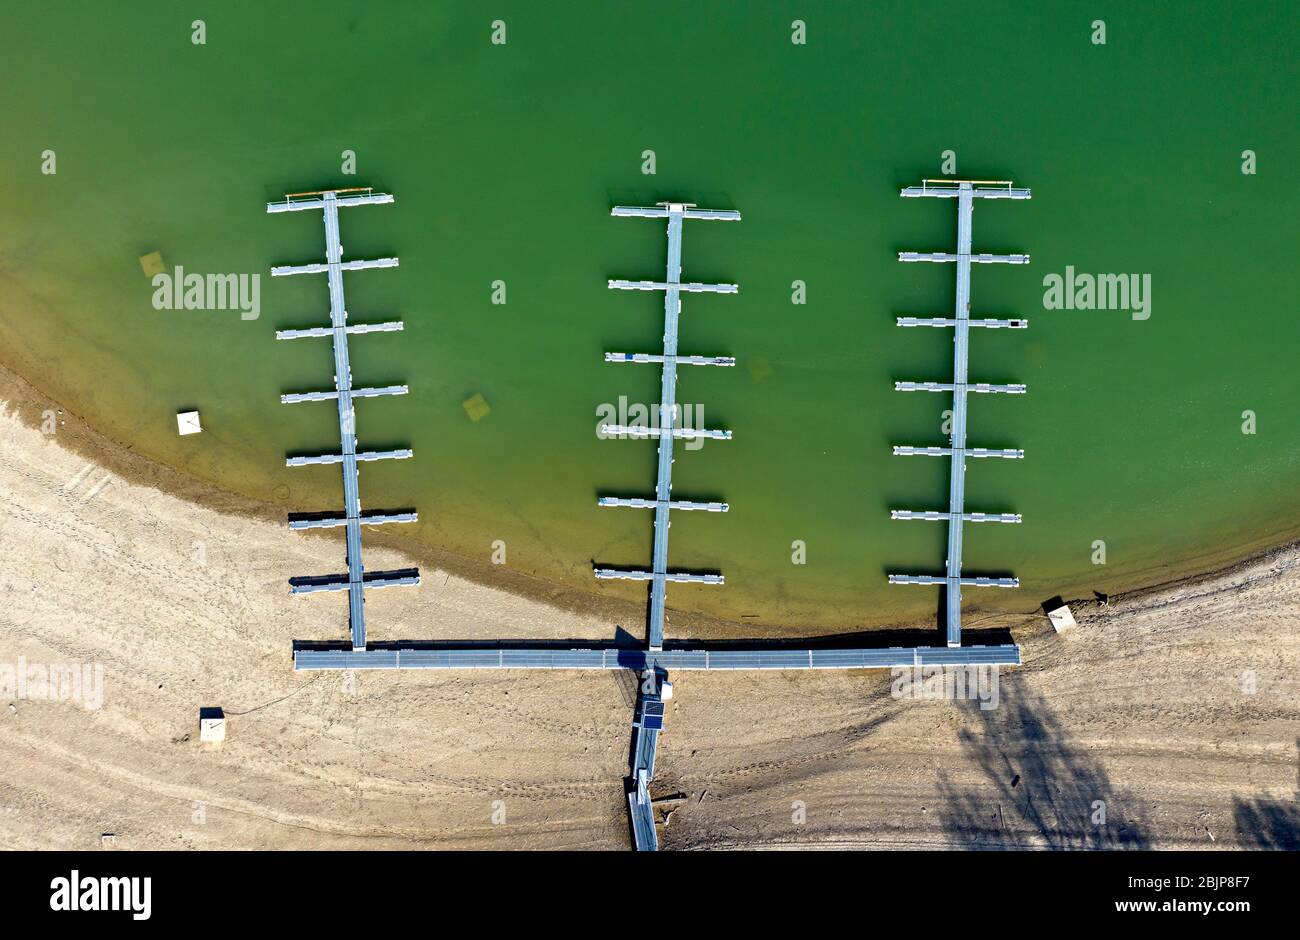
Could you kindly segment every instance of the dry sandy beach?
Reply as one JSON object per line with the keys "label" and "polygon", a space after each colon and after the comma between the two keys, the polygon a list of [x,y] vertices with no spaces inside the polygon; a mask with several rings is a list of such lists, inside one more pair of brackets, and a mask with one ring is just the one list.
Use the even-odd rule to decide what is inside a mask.
{"label": "dry sandy beach", "polygon": [[[52,436],[39,428],[47,403],[11,376],[0,377],[0,487],[1,663],[102,665],[102,706],[6,691],[0,718],[0,847],[110,849],[227,848],[628,848],[624,787],[634,688],[630,674],[513,672],[294,674],[291,640],[343,637],[345,597],[293,598],[285,587],[288,574],[325,570],[343,554],[340,542],[293,533],[271,515],[120,452],[66,414]],[[1080,627],[1058,637],[1040,615],[1009,621],[1026,665],[1001,675],[1000,706],[895,700],[887,673],[679,673],[656,774],[664,847],[1298,847],[1297,750],[1300,734],[1300,552],[1293,545],[1204,578],[1076,607]],[[641,624],[638,609],[591,608],[558,594],[550,605],[426,566],[423,588],[371,595],[376,638],[612,638],[621,624]],[[229,736],[220,746],[198,742],[197,713],[205,705],[225,708]],[[404,557],[382,547],[367,551],[370,567],[401,567]]]}

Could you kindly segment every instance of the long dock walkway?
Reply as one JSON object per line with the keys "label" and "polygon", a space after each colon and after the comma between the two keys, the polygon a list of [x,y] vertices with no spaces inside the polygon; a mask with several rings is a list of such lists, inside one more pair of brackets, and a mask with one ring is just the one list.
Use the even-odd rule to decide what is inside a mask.
{"label": "long dock walkway", "polygon": [[952,392],[953,400],[950,446],[946,447],[894,446],[895,456],[948,456],[951,466],[948,512],[892,510],[892,519],[946,521],[948,525],[946,572],[943,577],[920,575],[889,575],[890,584],[944,585],[945,591],[945,630],[948,647],[961,647],[961,590],[962,586],[1019,587],[1016,578],[966,577],[961,574],[963,522],[1021,523],[1021,515],[1006,513],[968,513],[965,509],[965,487],[966,457],[1023,459],[1023,450],[967,447],[967,405],[970,392],[989,394],[1024,394],[1026,386],[968,382],[969,335],[971,327],[1026,327],[1027,320],[970,320],[970,275],[972,263],[1028,264],[1029,255],[972,255],[972,218],[975,199],[1030,199],[1030,192],[1003,181],[948,181],[925,180],[920,187],[904,187],[902,197],[956,198],[958,203],[957,253],[931,253],[899,252],[899,261],[956,263],[956,294],[953,318],[899,318],[899,326],[951,326],[954,330],[954,362],[952,383],[896,382],[897,391]]}
{"label": "long dock walkway", "polygon": [[346,530],[346,574],[290,578],[292,593],[348,590],[350,631],[353,651],[366,649],[364,589],[419,584],[417,570],[365,573],[362,558],[361,525],[416,521],[416,513],[384,513],[362,516],[359,492],[358,461],[411,458],[410,449],[357,452],[354,398],[407,394],[407,385],[357,389],[353,388],[347,336],[350,332],[401,329],[401,323],[366,328],[348,327],[342,272],[398,266],[398,258],[343,262],[338,217],[338,208],[393,203],[393,195],[353,190],[332,190],[302,195],[310,198],[286,197],[285,201],[268,203],[268,214],[322,209],[326,239],[326,263],[273,267],[272,276],[327,273],[330,302],[330,327],[277,332],[278,339],[332,336],[334,361],[334,389],[327,391],[282,395],[282,403],[336,400],[340,435],[340,454],[287,457],[287,467],[341,463],[345,506],[342,515],[307,523],[289,523],[294,528],[343,526]]}
{"label": "long dock walkway", "polygon": [[673,670],[706,671],[767,670],[884,669],[924,666],[1020,666],[1020,648],[1014,644],[960,647],[832,648],[783,648],[742,650],[701,646],[657,651],[629,648],[536,649],[502,644],[471,646],[443,645],[391,644],[362,651],[339,649],[299,648],[294,651],[295,670],[418,669],[535,669],[655,671],[661,675]]}

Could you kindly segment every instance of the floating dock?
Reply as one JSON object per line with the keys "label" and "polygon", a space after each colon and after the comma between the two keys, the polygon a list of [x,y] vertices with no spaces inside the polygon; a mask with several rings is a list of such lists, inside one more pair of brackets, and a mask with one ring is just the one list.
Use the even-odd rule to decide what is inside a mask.
{"label": "floating dock", "polygon": [[951,466],[948,512],[893,510],[890,518],[898,520],[946,521],[948,528],[946,572],[943,576],[891,574],[890,584],[939,585],[945,587],[945,631],[949,648],[961,648],[961,587],[966,586],[1016,588],[1020,583],[1013,577],[968,577],[961,574],[963,522],[1021,523],[1020,514],[968,512],[964,509],[966,458],[1023,459],[1023,450],[967,447],[967,403],[969,394],[1024,394],[1027,388],[1021,384],[970,383],[967,375],[970,328],[1027,328],[1026,319],[970,319],[970,273],[972,263],[1028,264],[1029,255],[972,254],[972,218],[975,199],[1030,199],[1031,192],[1006,181],[923,180],[921,186],[905,187],[900,194],[906,198],[928,197],[957,199],[957,253],[899,252],[899,261],[956,264],[956,294],[953,318],[898,317],[899,327],[950,327],[954,329],[954,361],[952,382],[895,382],[895,390],[951,393],[953,398],[950,446],[893,446],[894,455],[949,457]]}
{"label": "floating dock", "polygon": [[357,451],[354,399],[408,394],[407,385],[366,388],[353,388],[347,336],[352,333],[383,332],[403,329],[400,322],[348,326],[342,272],[398,267],[397,257],[343,262],[338,217],[340,208],[394,203],[393,195],[353,189],[294,194],[266,206],[269,213],[322,210],[324,223],[327,257],[325,263],[272,267],[272,277],[326,273],[330,299],[330,326],[277,332],[277,340],[332,337],[335,373],[333,390],[281,395],[282,404],[336,400],[340,435],[340,453],[288,457],[285,465],[292,467],[341,463],[345,506],[342,513],[322,518],[289,520],[292,529],[342,527],[346,529],[346,573],[322,576],[302,576],[289,579],[292,594],[347,590],[348,594],[352,651],[365,651],[367,642],[364,609],[364,589],[419,585],[419,570],[365,572],[362,560],[361,525],[417,522],[416,512],[362,514],[359,495],[358,462],[410,458],[412,450]]}
{"label": "floating dock", "polygon": [[[726,503],[707,504],[671,500],[673,449],[675,439],[731,439],[731,431],[682,428],[676,427],[677,411],[676,399],[677,365],[684,360],[677,353],[682,292],[738,293],[737,284],[681,283],[682,228],[684,220],[740,221],[739,211],[700,210],[686,203],[665,203],[652,208],[613,207],[611,216],[667,219],[667,275],[664,282],[609,280],[610,289],[657,290],[664,291],[664,324],[662,355],[641,354],[641,358],[623,353],[606,353],[606,361],[652,362],[662,365],[658,428],[601,425],[603,436],[658,437],[658,464],[655,500],[600,499],[598,505],[654,509],[652,566],[650,570],[594,569],[596,578],[650,581],[649,648],[652,652],[663,649],[666,583],[724,584],[722,575],[671,573],[667,569],[670,511],[704,509],[726,513]],[[684,357],[690,364],[733,366],[735,359],[728,357]]]}
{"label": "floating dock", "polygon": [[[606,362],[656,364],[662,366],[659,423],[656,428],[602,425],[603,435],[658,439],[658,473],[654,497],[599,496],[597,506],[654,510],[653,556],[650,569],[595,568],[596,577],[644,581],[650,584],[647,640],[642,648],[604,644],[567,648],[548,643],[424,641],[345,646],[313,643],[294,644],[294,670],[485,669],[628,670],[640,675],[639,691],[632,722],[632,753],[626,790],[633,843],[638,850],[652,851],[659,847],[651,789],[659,738],[664,729],[666,683],[671,671],[874,669],[1020,665],[1020,649],[1016,645],[867,648],[785,644],[665,645],[665,597],[667,583],[724,584],[723,575],[670,571],[667,566],[670,511],[728,512],[728,502],[672,499],[673,441],[693,438],[730,439],[730,431],[677,427],[676,386],[678,365],[735,366],[735,359],[727,356],[681,356],[677,349],[682,293],[737,293],[737,285],[681,283],[681,233],[684,220],[738,221],[739,212],[702,210],[688,203],[666,203],[650,208],[614,207],[612,216],[667,220],[668,258],[665,281],[608,281],[611,289],[662,290],[666,297],[663,353],[605,353]],[[414,521],[414,516],[349,513],[345,516],[303,520],[291,524],[301,528],[346,524],[351,528],[387,521]],[[362,586],[381,586],[370,579],[414,584],[418,571],[363,575]],[[1019,522],[1019,515],[957,511],[968,521]],[[337,317],[333,327],[320,331],[285,331],[297,335],[333,335],[337,346],[355,327],[342,328]],[[298,579],[303,590],[339,589],[337,576],[323,579]],[[949,513],[897,511],[896,518],[949,519]],[[949,391],[958,384],[967,389],[963,376],[939,389],[931,383],[912,383],[918,390]],[[297,401],[333,399],[329,393],[298,393],[287,397]],[[993,393],[1011,388],[987,385],[968,389]],[[982,451],[979,456],[1009,456],[1005,451]],[[400,324],[383,324],[374,329],[401,329]],[[997,579],[972,578],[966,582],[983,584]],[[943,577],[923,583],[949,583]]]}

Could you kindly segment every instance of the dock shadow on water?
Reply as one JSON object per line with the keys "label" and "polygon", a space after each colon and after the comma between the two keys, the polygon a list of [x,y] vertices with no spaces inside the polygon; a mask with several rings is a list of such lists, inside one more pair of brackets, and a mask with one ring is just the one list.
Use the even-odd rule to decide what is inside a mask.
{"label": "dock shadow on water", "polygon": [[940,775],[941,821],[947,837],[960,847],[975,849],[1122,850],[1152,848],[1152,833],[1146,809],[1138,797],[1125,788],[1115,786],[1102,766],[1090,754],[1075,747],[1043,697],[1019,685],[1003,689],[999,708],[973,711],[981,726],[977,730],[963,729],[959,738],[972,766],[980,768],[988,782],[967,787],[953,783],[946,775]]}

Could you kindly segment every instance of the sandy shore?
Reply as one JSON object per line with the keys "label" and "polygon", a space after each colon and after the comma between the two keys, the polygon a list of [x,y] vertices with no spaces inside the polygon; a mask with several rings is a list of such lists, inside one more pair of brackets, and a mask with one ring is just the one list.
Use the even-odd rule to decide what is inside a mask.
{"label": "sandy shore", "polygon": [[[119,452],[65,414],[53,437],[40,432],[40,400],[9,378],[0,432],[0,567],[3,589],[0,665],[72,663],[102,667],[102,701],[50,701],[29,690],[0,704],[0,846],[15,848],[330,848],[373,847],[624,848],[628,844],[623,791],[634,689],[630,675],[505,673],[293,674],[291,640],[340,637],[347,616],[344,597],[291,598],[286,574],[341,569],[341,542],[293,534],[266,511]],[[666,802],[665,847],[772,846],[1096,846],[1211,847],[1296,844],[1300,652],[1300,552],[1292,546],[1203,579],[1126,595],[1107,608],[1081,606],[1079,629],[1059,637],[1037,616],[1012,626],[1027,664],[1001,676],[1000,707],[894,700],[887,673],[679,674],[655,790]],[[640,612],[534,600],[428,567],[421,590],[376,592],[368,603],[378,638],[609,638],[630,621],[639,635]],[[230,735],[221,746],[197,741],[198,709],[224,707]],[[373,567],[402,567],[405,557],[378,547],[366,559]]]}

